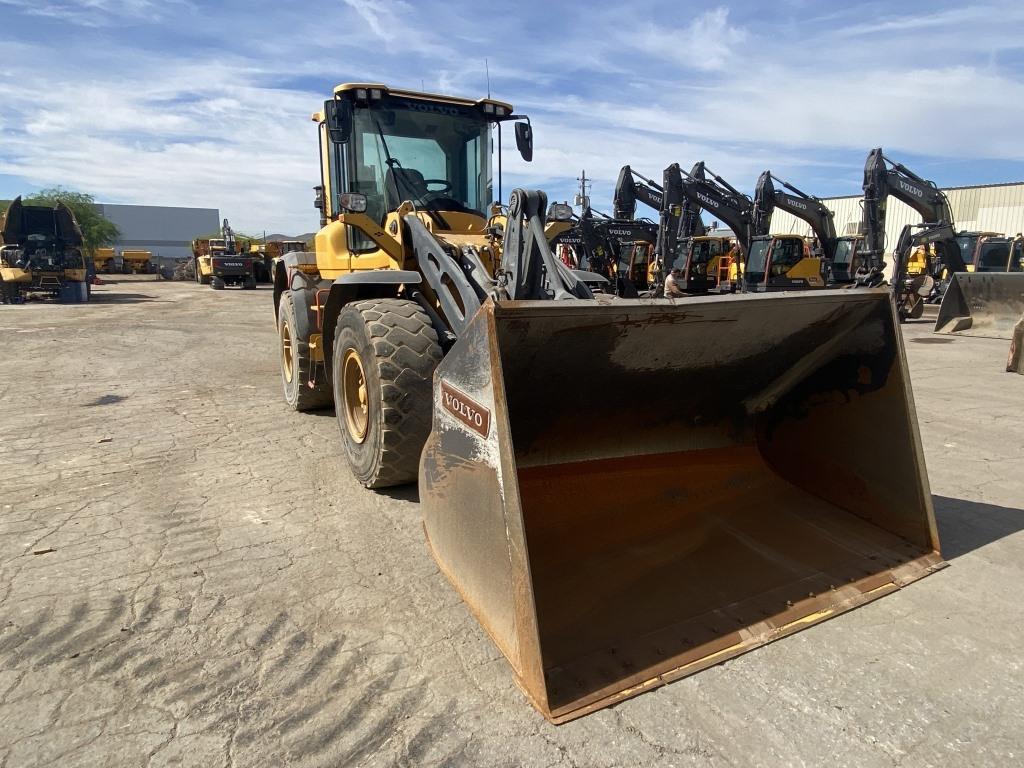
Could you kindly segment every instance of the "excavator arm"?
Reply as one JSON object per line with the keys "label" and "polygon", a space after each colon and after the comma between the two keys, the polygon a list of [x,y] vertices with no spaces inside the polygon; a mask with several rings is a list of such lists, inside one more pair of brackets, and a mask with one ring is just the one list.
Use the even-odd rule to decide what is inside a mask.
{"label": "excavator arm", "polygon": [[863,189],[864,195],[865,255],[869,270],[880,270],[884,265],[886,209],[887,198],[891,196],[902,201],[920,214],[924,223],[937,226],[948,225],[948,230],[937,230],[950,235],[933,241],[941,262],[932,266],[933,275],[940,274],[943,266],[954,272],[966,270],[955,236],[953,215],[946,196],[934,183],[919,176],[904,166],[885,157],[881,148],[872,149],[865,163]]}
{"label": "excavator arm", "polygon": [[[834,258],[838,241],[834,224],[834,214],[819,198],[805,193],[788,183],[777,178],[769,171],[764,171],[759,178],[755,193],[751,221],[752,228],[759,232],[768,232],[773,211],[777,208],[787,212],[808,223],[816,237],[826,259],[831,263]],[[783,192],[776,188],[775,181],[789,192]]]}
{"label": "excavator arm", "polygon": [[707,169],[703,162],[698,162],[689,173],[683,171],[678,164],[674,164],[665,169],[666,189],[670,179],[673,186],[677,184],[683,197],[715,217],[731,229],[745,254],[749,248],[752,236],[768,233],[754,230],[752,226],[752,215],[753,203],[750,198],[733,187],[721,177]]}

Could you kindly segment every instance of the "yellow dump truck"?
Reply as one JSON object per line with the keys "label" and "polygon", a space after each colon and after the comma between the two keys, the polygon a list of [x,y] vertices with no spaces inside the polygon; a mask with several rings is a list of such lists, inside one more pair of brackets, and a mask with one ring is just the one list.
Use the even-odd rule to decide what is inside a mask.
{"label": "yellow dump truck", "polygon": [[509,662],[526,697],[553,723],[570,720],[723,661],[890,593],[943,566],[904,354],[891,295],[885,288],[697,296],[685,301],[594,296],[584,275],[554,257],[544,229],[572,214],[537,190],[513,189],[506,207],[493,204],[491,136],[511,126],[524,162],[534,155],[529,119],[498,99],[465,99],[362,83],[339,85],[316,115],[322,177],[315,201],[323,216],[313,251],[287,252],[275,266],[273,291],[284,399],[296,412],[334,406],[343,454],[354,477],[370,489],[417,481],[428,544],[438,564]]}
{"label": "yellow dump truck", "polygon": [[111,247],[101,247],[96,249],[94,257],[94,261],[97,272],[109,274],[120,271],[120,262],[117,256],[115,249]]}
{"label": "yellow dump truck", "polygon": [[156,265],[154,261],[152,252],[145,250],[139,250],[123,249],[121,252],[121,257],[125,273],[138,274],[150,274],[156,271]]}

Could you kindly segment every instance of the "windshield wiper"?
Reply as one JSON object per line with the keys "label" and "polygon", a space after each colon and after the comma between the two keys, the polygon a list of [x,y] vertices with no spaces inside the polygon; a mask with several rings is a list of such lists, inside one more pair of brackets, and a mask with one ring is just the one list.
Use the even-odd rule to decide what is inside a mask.
{"label": "windshield wiper", "polygon": [[[382,128],[376,117],[373,118],[384,150],[387,165],[391,170],[396,181],[397,188],[399,178],[406,188],[407,193],[416,193],[404,173],[394,173],[395,167],[404,172],[401,162],[391,156]],[[440,214],[431,201],[423,201],[423,205],[431,218],[440,229],[450,230],[450,226]]]}

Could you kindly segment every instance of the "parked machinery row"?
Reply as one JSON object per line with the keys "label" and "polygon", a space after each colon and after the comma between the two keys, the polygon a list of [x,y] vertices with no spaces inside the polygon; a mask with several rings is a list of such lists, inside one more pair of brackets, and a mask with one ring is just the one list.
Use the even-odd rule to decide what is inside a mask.
{"label": "parked machinery row", "polygon": [[[633,218],[638,200],[659,211],[660,224],[654,260],[662,266],[656,288],[671,296],[734,290],[739,279],[746,291],[805,290],[856,284],[877,286],[883,282],[887,202],[890,197],[904,201],[922,216],[922,224],[906,227],[894,247],[891,284],[901,319],[921,317],[926,301],[939,302],[955,274],[978,270],[1008,273],[1024,270],[1024,254],[1016,240],[991,233],[956,231],[949,203],[940,188],[875,150],[870,151],[864,171],[863,219],[858,235],[837,236],[832,212],[822,201],[765,171],[758,181],[752,199],[698,162],[689,173],[675,163],[665,170],[661,185],[625,165],[620,173],[613,202],[616,217]],[[730,252],[707,246],[700,214],[703,209],[730,228],[734,241]],[[806,221],[814,237],[770,234],[771,215],[778,208]],[[1015,291],[1013,278],[997,277],[986,282],[986,291],[1009,295]]]}
{"label": "parked machinery row", "polygon": [[898,589],[943,566],[891,293],[885,288],[724,293],[675,302],[629,297],[658,289],[679,253],[679,222],[690,242],[707,236],[697,214],[700,208],[733,225],[739,245],[703,275],[691,265],[681,284],[734,284],[743,276],[741,256],[751,248],[753,203],[702,167],[659,184],[632,176],[620,189],[659,211],[659,222],[636,223],[626,196],[608,217],[551,205],[541,191],[515,189],[503,205],[500,147],[511,122],[522,161],[533,160],[533,133],[529,118],[502,101],[441,96],[364,83],[339,85],[315,116],[322,175],[315,202],[322,216],[313,251],[286,252],[274,266],[274,303],[285,401],[296,412],[334,406],[345,457],[356,479],[374,489],[417,480],[428,543],[437,563],[508,660],[527,698],[554,723],[569,720],[722,661]]}

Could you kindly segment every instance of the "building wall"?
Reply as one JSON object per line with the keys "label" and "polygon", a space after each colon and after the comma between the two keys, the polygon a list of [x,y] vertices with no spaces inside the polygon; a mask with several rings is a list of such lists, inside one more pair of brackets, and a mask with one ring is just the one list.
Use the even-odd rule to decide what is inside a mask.
{"label": "building wall", "polygon": [[[1024,182],[1008,184],[944,189],[950,202],[956,230],[991,231],[1011,235],[1024,231]],[[833,211],[836,230],[840,235],[857,233],[862,219],[861,197],[823,198],[824,203]],[[890,197],[887,204],[886,233],[887,254],[891,256],[891,249],[896,243],[904,225],[921,223],[920,215],[904,203]],[[772,216],[771,230],[772,234],[791,234],[810,235],[811,231],[807,223],[788,213],[776,210]]]}
{"label": "building wall", "polygon": [[160,262],[191,257],[191,241],[198,236],[219,231],[221,221],[218,209],[131,205],[98,204],[101,214],[119,228],[121,235],[114,245],[117,250],[128,249],[150,250]]}

